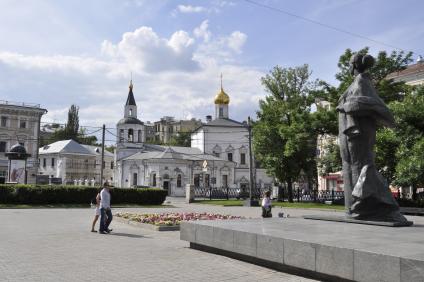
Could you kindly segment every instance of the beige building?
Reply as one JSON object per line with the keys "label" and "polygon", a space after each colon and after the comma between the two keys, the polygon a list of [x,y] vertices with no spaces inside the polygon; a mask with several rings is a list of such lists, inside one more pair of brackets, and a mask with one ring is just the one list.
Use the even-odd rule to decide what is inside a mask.
{"label": "beige building", "polygon": [[40,130],[40,122],[41,118],[48,110],[41,108],[39,104],[22,103],[18,103],[7,101],[0,101],[0,183],[7,181],[8,167],[8,160],[5,154],[14,144],[19,143],[25,147],[27,153],[31,154],[30,158],[27,161],[27,183],[35,183],[38,166],[38,146]]}
{"label": "beige building", "polygon": [[424,59],[420,56],[419,56],[415,64],[410,65],[405,69],[401,71],[395,72],[392,73],[387,76],[386,79],[392,79],[396,82],[400,81],[404,81],[407,85],[415,86],[416,85],[424,85]]}
{"label": "beige building", "polygon": [[158,121],[154,123],[155,137],[155,141],[163,143],[169,143],[173,137],[177,136],[178,133],[183,132],[192,132],[196,129],[202,124],[200,120],[193,119],[187,120],[175,120],[174,117],[169,116],[165,116]]}

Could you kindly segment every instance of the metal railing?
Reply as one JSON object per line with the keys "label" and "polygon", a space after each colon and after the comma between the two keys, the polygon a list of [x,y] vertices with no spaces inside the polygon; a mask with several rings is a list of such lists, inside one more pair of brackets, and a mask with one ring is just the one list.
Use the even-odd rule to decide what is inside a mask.
{"label": "metal railing", "polygon": [[0,104],[5,105],[19,106],[23,107],[27,107],[40,108],[40,104],[34,103],[20,102],[8,101],[4,100],[0,100]]}

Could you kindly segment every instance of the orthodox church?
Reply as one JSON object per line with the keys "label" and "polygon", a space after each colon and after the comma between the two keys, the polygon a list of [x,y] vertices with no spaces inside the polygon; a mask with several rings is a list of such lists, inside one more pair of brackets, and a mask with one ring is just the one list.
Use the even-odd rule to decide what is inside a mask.
{"label": "orthodox church", "polygon": [[[149,144],[145,143],[146,139],[146,131],[144,123],[137,116],[137,107],[133,91],[133,85],[131,80],[129,87],[129,91],[124,110],[124,116],[117,124],[117,144],[115,152],[116,166],[114,181],[115,186],[127,188],[134,187],[154,187],[168,190],[168,195],[175,196],[185,196],[185,184],[192,184],[197,187],[214,187],[247,188],[249,183],[249,169],[248,130],[246,124],[229,119],[229,97],[224,91],[221,84],[221,91],[215,96],[215,120],[208,116],[207,121],[193,132],[191,147],[166,146]],[[272,186],[272,179],[264,174],[263,170],[256,169],[256,182],[264,186]]]}

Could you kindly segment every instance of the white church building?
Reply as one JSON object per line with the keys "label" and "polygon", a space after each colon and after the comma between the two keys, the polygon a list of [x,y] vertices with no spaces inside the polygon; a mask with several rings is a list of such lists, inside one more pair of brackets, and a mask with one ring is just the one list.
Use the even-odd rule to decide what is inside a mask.
{"label": "white church building", "polygon": [[[211,154],[219,158],[235,163],[233,177],[229,180],[228,184],[232,187],[239,188],[245,191],[249,186],[249,153],[248,126],[246,122],[243,123],[230,119],[229,110],[230,97],[224,92],[221,81],[221,90],[215,97],[214,101],[215,105],[215,117],[213,120],[211,116],[207,116],[207,122],[195,130],[192,135],[191,147],[196,148],[206,154]],[[267,175],[264,169],[255,166],[256,162],[253,160],[253,183],[259,188],[271,188],[273,184],[273,178]],[[226,181],[217,179],[217,183],[222,185]]]}
{"label": "white church building", "polygon": [[[115,153],[116,163],[114,182],[115,186],[128,188],[133,187],[154,187],[168,190],[168,194],[174,196],[185,196],[185,184],[192,184],[199,187],[209,187],[216,184],[232,186],[234,176],[235,162],[220,158],[210,154],[205,154],[200,149],[188,147],[165,146],[146,144],[145,127],[142,121],[137,118],[137,107],[133,92],[133,85],[131,81],[128,96],[124,109],[124,117],[117,123],[117,145]],[[212,174],[217,179],[224,179],[228,182],[213,184]]]}

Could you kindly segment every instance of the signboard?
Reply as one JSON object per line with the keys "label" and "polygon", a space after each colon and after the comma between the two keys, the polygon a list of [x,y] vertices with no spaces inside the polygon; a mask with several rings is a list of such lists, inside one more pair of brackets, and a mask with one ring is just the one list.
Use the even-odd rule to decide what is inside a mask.
{"label": "signboard", "polygon": [[24,184],[25,182],[25,166],[26,160],[10,160],[9,180],[9,182]]}
{"label": "signboard", "polygon": [[208,164],[206,160],[205,159],[202,165],[203,168],[202,169],[203,172],[207,172],[208,170]]}

